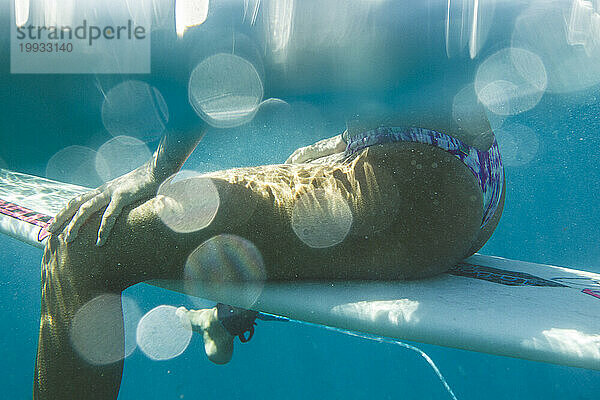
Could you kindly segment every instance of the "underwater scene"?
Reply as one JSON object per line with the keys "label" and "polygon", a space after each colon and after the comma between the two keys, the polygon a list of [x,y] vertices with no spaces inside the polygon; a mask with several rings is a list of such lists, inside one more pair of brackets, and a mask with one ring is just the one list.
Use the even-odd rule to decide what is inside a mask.
{"label": "underwater scene", "polygon": [[2,0],[0,16],[0,356],[5,365],[0,376],[0,399],[597,399],[600,386],[600,0]]}

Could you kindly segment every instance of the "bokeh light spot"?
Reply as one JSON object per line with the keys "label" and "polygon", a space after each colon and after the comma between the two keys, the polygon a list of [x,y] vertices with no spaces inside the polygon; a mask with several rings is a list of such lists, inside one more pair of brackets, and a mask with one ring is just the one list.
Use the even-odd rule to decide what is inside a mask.
{"label": "bokeh light spot", "polygon": [[126,135],[134,137],[144,142],[148,142],[159,138],[166,127],[169,117],[167,106],[163,97],[157,89],[144,82],[135,80],[130,80],[121,83],[110,89],[106,95],[102,105],[102,122],[109,133],[114,136]]}
{"label": "bokeh light spot", "polygon": [[180,319],[176,313],[177,308],[172,306],[162,305],[151,310],[142,317],[138,323],[136,335],[137,343],[140,349],[150,358],[154,360],[166,360],[174,358],[183,353],[189,345],[192,335],[192,329],[190,324]]}
{"label": "bokeh light spot", "polygon": [[127,136],[118,136],[109,140],[100,147],[97,153],[95,161],[96,170],[101,179],[106,182],[123,175],[137,168],[149,160],[151,156],[150,151],[144,142],[136,138]]}
{"label": "bokeh light spot", "polygon": [[72,346],[79,355],[90,364],[97,365],[103,365],[116,362],[131,354],[136,346],[136,342],[129,337],[135,330],[130,326],[124,326],[122,316],[122,310],[126,308],[127,312],[125,322],[131,324],[137,324],[136,316],[140,312],[133,300],[124,298],[124,303],[122,308],[120,295],[112,294],[102,294],[89,301],[80,308],[75,315],[70,327],[70,338]]}
{"label": "bokeh light spot", "polygon": [[539,149],[539,139],[537,134],[529,127],[516,123],[511,123],[498,130],[496,136],[502,159],[504,165],[515,167],[523,166],[531,162],[537,154]]}
{"label": "bokeh light spot", "polygon": [[324,248],[333,246],[343,241],[349,232],[353,221],[352,213],[347,203],[340,193],[332,190],[317,189],[312,192],[302,194],[295,202],[292,214],[292,228],[296,235],[307,245],[314,248]]}
{"label": "bokeh light spot", "polygon": [[102,182],[100,177],[96,171],[95,162],[97,155],[95,150],[83,146],[76,145],[69,146],[59,151],[51,157],[46,166],[46,177],[63,182],[89,187],[98,187]]}
{"label": "bokeh light spot", "polygon": [[228,234],[222,234],[213,237],[198,246],[189,256],[185,265],[184,274],[184,284],[188,293],[201,295],[211,293],[218,298],[220,292],[226,291],[235,286],[236,298],[236,304],[246,307],[251,307],[261,293],[266,277],[265,264],[261,253],[253,243],[239,236]]}
{"label": "bokeh light spot", "polygon": [[214,219],[218,211],[220,203],[219,192],[210,178],[200,176],[190,171],[173,175],[161,184],[157,193],[160,206],[157,210],[159,217],[172,230],[179,233],[190,233],[207,227]]}
{"label": "bokeh light spot", "polygon": [[255,67],[248,61],[236,55],[221,53],[207,58],[195,67],[191,74],[189,82],[189,100],[197,114],[205,121],[214,127],[223,128],[229,128],[241,125],[250,121],[256,112],[263,96],[263,84]]}
{"label": "bokeh light spot", "polygon": [[541,59],[535,54],[527,50],[516,48],[506,48],[490,56],[479,66],[475,80],[475,91],[480,101],[492,112],[501,115],[515,115],[528,110],[536,106],[540,100],[546,88],[547,80],[546,71]]}

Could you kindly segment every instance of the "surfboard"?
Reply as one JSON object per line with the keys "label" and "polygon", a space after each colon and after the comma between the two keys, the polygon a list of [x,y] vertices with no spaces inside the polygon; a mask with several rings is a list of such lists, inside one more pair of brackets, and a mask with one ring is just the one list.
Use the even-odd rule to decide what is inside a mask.
{"label": "surfboard", "polygon": [[[600,274],[563,267],[531,263],[477,254],[454,266],[449,272],[433,278],[419,281],[313,282],[268,283],[263,285],[224,285],[212,287],[188,281],[156,280],[147,283],[178,292],[225,303],[295,320],[396,339],[413,341],[550,363],[600,370]],[[90,189],[83,187],[0,169],[0,232],[40,248],[44,246],[49,234],[45,229],[54,215],[72,198]]]}

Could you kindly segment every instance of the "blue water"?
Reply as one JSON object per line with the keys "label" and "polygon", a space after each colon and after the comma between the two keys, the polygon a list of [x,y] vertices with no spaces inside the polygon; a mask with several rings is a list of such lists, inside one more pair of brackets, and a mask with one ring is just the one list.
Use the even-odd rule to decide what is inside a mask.
{"label": "blue water", "polygon": [[[418,354],[387,344],[376,343],[310,326],[278,322],[260,322],[252,342],[237,346],[231,364],[216,367],[205,358],[200,337],[195,336],[185,353],[170,361],[152,361],[138,349],[127,359],[119,399],[263,399],[268,398],[395,399],[450,398],[432,370]],[[545,93],[537,107],[506,119],[504,126],[518,122],[536,133],[540,146],[532,160],[523,166],[506,166],[507,191],[506,204],[500,225],[481,253],[600,272],[600,217],[599,210],[600,174],[600,87],[594,86],[567,94]],[[11,170],[45,176],[47,161],[59,150],[75,143],[96,149],[111,137],[101,124],[100,111],[103,95],[97,88],[128,79],[145,80],[161,88],[167,100],[178,93],[172,86],[181,64],[164,61],[164,49],[157,48],[153,60],[160,66],[158,74],[114,78],[90,75],[14,75],[9,73],[8,28],[0,28],[0,138],[0,157]],[[190,169],[224,168],[282,162],[296,148],[342,132],[346,120],[361,103],[376,102],[390,109],[400,109],[406,100],[401,91],[418,93],[419,85],[440,84],[455,79],[442,71],[450,65],[473,81],[474,66],[460,68],[437,57],[439,64],[415,69],[436,77],[429,80],[416,73],[410,82],[384,77],[369,91],[358,85],[351,92],[315,79],[306,84],[306,90],[298,90],[303,81],[288,84],[279,78],[269,83],[269,67],[265,73],[265,97],[283,98],[290,106],[259,112],[251,123],[232,129],[210,129],[186,165]],[[459,399],[596,399],[600,390],[600,372],[412,343],[419,346],[435,361]],[[7,237],[0,236],[0,358],[5,366],[0,377],[0,398],[30,398],[38,330],[40,297],[39,276],[40,251]],[[144,313],[161,304],[196,307],[188,297],[145,285],[139,285],[126,290]],[[507,44],[493,35],[480,55],[481,60]],[[311,72],[326,64],[313,63]],[[166,45],[158,36],[154,46]],[[391,54],[389,63],[402,56]],[[438,32],[434,26],[428,32]]]}

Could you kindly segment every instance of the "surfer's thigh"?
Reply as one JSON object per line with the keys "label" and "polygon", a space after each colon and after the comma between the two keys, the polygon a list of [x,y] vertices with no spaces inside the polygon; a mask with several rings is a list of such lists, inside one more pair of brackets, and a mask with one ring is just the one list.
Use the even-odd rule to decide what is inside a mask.
{"label": "surfer's thigh", "polygon": [[[101,212],[91,216],[81,228],[77,237],[70,243],[65,242],[63,235],[53,235],[50,239],[45,252],[45,259],[55,265],[53,273],[59,273],[78,285],[118,291],[140,282],[153,279],[180,279],[188,256],[195,248],[211,238],[226,232],[252,238],[260,224],[259,232],[268,230],[275,218],[266,218],[273,213],[269,198],[263,198],[260,207],[255,206],[258,201],[252,191],[243,185],[233,184],[221,179],[212,179],[219,198],[218,210],[209,226],[196,229],[183,231],[165,222],[165,218],[182,212],[179,203],[167,201],[159,196],[125,207],[117,220],[105,245],[98,247],[95,243],[100,222]],[[183,210],[184,217],[191,221],[198,218],[198,209],[193,207],[189,210]],[[197,198],[190,201],[201,201],[206,194],[191,192]],[[189,185],[192,189],[198,185]]]}
{"label": "surfer's thigh", "polygon": [[146,201],[125,207],[116,221],[110,236],[103,246],[96,246],[95,241],[100,223],[101,212],[91,216],[81,228],[74,241],[67,243],[63,234],[51,236],[46,247],[44,258],[47,264],[51,259],[54,266],[52,273],[67,276],[69,282],[77,286],[94,287],[100,290],[106,289],[118,291],[145,280],[161,278],[177,278],[180,274],[182,264],[185,260],[184,254],[193,244],[194,238],[174,232],[163,224],[158,213],[162,202],[157,198],[152,198]]}
{"label": "surfer's thigh", "polygon": [[[445,271],[464,257],[479,235],[483,212],[483,195],[475,176],[462,161],[445,150],[426,144],[407,142],[402,142],[371,146],[365,150],[364,163],[369,164],[383,180],[388,182],[382,189],[382,201],[389,221],[378,235],[385,244],[374,249],[393,261],[392,265],[381,263],[388,268],[397,268],[403,278],[418,278],[434,275]],[[377,265],[371,265],[370,269],[377,269]]]}

